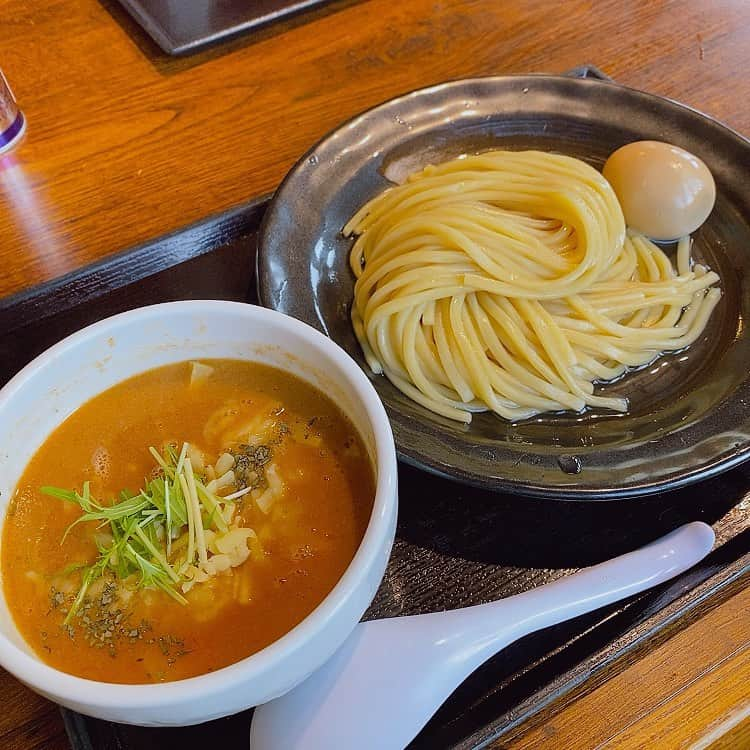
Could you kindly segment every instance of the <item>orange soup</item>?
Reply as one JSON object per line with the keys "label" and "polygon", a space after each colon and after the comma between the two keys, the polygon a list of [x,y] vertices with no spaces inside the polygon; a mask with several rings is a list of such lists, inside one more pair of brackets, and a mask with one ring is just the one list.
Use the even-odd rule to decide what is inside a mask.
{"label": "orange soup", "polygon": [[5,596],[21,634],[44,661],[65,672],[105,682],[140,683],[175,680],[207,673],[247,657],[282,636],[309,614],[333,588],[351,561],[363,537],[374,499],[374,474],[364,446],[354,427],[327,396],[290,374],[260,364],[229,360],[211,360],[166,366],[129,379],[87,402],[54,431],[33,457],[16,488],[3,529],[1,562]]}

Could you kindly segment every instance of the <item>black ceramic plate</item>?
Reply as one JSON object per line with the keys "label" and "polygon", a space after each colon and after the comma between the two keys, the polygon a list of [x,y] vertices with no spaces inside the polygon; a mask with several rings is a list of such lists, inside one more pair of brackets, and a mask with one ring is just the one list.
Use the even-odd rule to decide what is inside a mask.
{"label": "black ceramic plate", "polygon": [[630,411],[622,416],[593,409],[582,414],[547,415],[513,425],[491,414],[476,415],[470,426],[460,425],[430,413],[401,394],[383,377],[371,376],[391,418],[399,454],[405,461],[457,480],[494,489],[559,498],[600,499],[641,495],[685,485],[736,465],[750,455],[750,336],[746,329],[750,308],[750,189],[747,182],[750,142],[717,122],[683,105],[607,82],[546,76],[467,79],[417,91],[379,106],[350,121],[327,136],[300,160],[281,185],[266,215],[259,239],[258,286],[262,303],[310,323],[330,336],[367,369],[348,320],[354,280],[346,262],[351,243],[339,231],[359,206],[389,185],[387,177],[464,153],[493,148],[553,150],[578,157],[600,168],[611,151],[632,140],[653,139],[677,144],[700,156],[713,172],[718,192],[716,207],[706,224],[694,236],[694,256],[720,273],[723,296],[702,338],[686,351],[669,355],[605,388],[609,392],[629,397]]}

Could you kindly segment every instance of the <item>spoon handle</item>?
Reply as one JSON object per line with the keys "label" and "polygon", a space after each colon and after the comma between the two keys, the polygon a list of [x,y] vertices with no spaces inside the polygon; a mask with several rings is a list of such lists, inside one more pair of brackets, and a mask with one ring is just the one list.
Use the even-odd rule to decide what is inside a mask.
{"label": "spoon handle", "polygon": [[455,616],[462,619],[461,638],[466,645],[465,657],[477,666],[507,644],[535,631],[560,623],[645,590],[666,581],[695,564],[709,552],[714,542],[714,533],[710,526],[700,522],[694,522],[685,525],[641,548],[523,593],[499,601],[455,611]]}
{"label": "spoon handle", "polygon": [[251,730],[251,750],[401,750],[409,743],[449,695],[474,669],[508,644],[525,635],[612,603],[665,581],[695,564],[709,552],[715,539],[710,527],[699,522],[688,524],[642,548],[525,593],[501,601],[452,611],[360,623],[332,659],[291,692],[256,709]]}

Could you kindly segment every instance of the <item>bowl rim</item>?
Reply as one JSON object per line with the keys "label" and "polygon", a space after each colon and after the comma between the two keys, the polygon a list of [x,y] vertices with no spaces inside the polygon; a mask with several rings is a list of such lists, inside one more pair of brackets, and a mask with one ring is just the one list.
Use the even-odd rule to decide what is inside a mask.
{"label": "bowl rim", "polygon": [[[187,300],[144,306],[108,317],[75,332],[41,353],[14,376],[0,391],[0,412],[38,373],[52,365],[58,356],[101,334],[110,334],[125,327],[145,324],[150,320],[170,315],[209,314],[224,311],[243,319],[284,330],[306,338],[320,352],[333,361],[360,398],[373,432],[375,447],[376,492],[369,521],[356,553],[336,585],[308,616],[281,637],[256,653],[209,673],[170,682],[129,684],[104,682],[80,677],[59,670],[19,647],[0,631],[0,664],[27,685],[48,694],[58,694],[67,701],[99,708],[116,706],[120,711],[175,704],[200,695],[208,696],[225,690],[276,668],[285,660],[305,646],[314,635],[324,629],[329,620],[355,592],[382,551],[384,542],[390,547],[389,531],[391,520],[397,509],[397,462],[390,422],[375,389],[353,359],[333,341],[307,324],[282,313],[248,303],[214,300]],[[4,523],[5,511],[0,514],[0,524]],[[0,597],[5,598],[4,590],[0,590]]]}

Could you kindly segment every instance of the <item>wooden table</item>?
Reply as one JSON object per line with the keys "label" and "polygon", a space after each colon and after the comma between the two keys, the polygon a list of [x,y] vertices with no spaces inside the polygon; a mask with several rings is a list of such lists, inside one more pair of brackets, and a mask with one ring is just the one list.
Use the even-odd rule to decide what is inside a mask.
{"label": "wooden table", "polygon": [[[750,40],[750,4],[745,0],[546,1],[365,0],[332,2],[324,9],[185,59],[165,58],[112,0],[49,0],[45,3],[5,0],[0,27],[1,63],[30,124],[22,145],[0,160],[0,297],[19,294],[90,263],[272,190],[300,154],[341,120],[398,93],[451,78],[498,73],[560,72],[585,62],[595,63],[622,83],[681,100],[724,121],[742,133],[750,134],[750,76],[746,73]],[[649,655],[506,747],[515,750],[535,748],[750,747],[750,592],[745,591],[718,607]],[[0,746],[8,750],[67,747],[58,710],[0,671],[0,692],[5,708],[0,717]]]}

